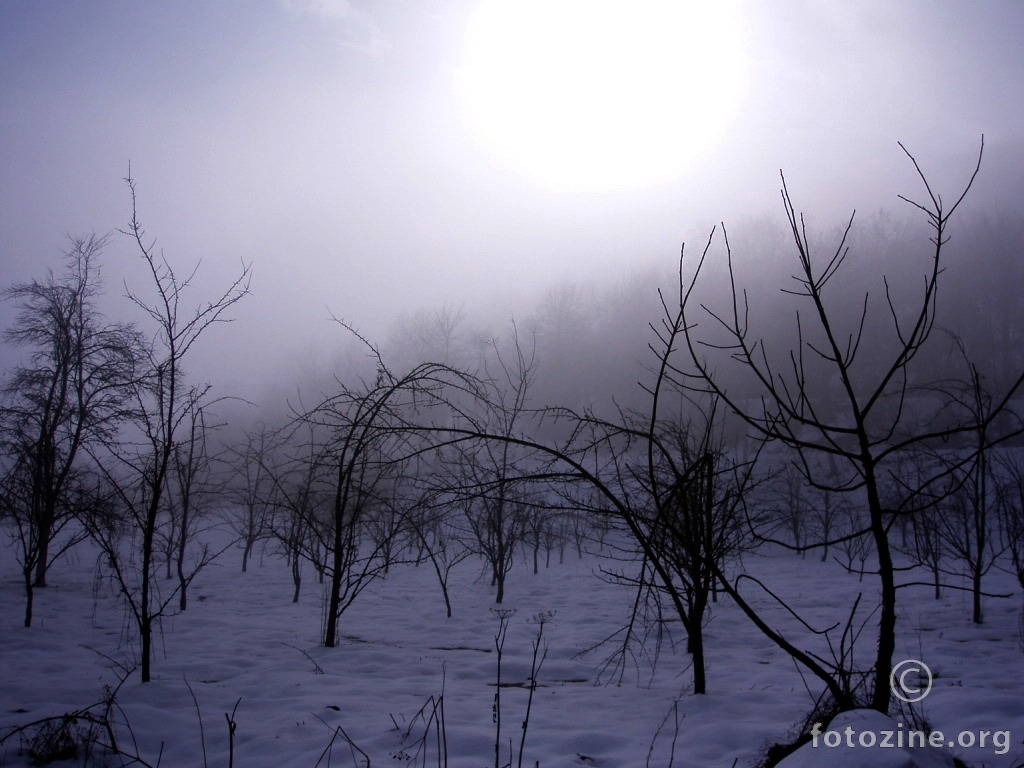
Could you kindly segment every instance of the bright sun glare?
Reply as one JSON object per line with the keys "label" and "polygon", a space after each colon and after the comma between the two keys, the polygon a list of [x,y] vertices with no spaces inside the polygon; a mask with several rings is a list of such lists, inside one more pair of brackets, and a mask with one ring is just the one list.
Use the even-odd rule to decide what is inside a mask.
{"label": "bright sun glare", "polygon": [[482,0],[469,19],[457,86],[465,119],[476,140],[502,164],[548,188],[563,191],[630,190],[674,178],[710,149],[728,122],[735,116],[743,93],[746,68],[740,42],[738,15],[732,3],[714,0]]}

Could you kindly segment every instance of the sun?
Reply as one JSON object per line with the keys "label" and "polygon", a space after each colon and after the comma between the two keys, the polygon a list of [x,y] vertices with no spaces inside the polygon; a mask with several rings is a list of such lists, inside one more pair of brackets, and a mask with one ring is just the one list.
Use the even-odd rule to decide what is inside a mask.
{"label": "sun", "polygon": [[468,20],[456,88],[465,123],[472,137],[499,163],[549,189],[568,191],[633,190],[676,178],[711,149],[728,123],[736,117],[743,95],[746,69],[736,5],[720,0],[481,0]]}

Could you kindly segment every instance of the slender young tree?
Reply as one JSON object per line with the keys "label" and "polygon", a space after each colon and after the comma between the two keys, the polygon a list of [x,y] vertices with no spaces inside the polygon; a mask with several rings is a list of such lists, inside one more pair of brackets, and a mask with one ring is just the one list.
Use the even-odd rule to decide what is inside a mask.
{"label": "slender young tree", "polygon": [[[451,493],[446,490],[442,492],[437,491],[432,477],[430,484],[409,500],[404,517],[405,525],[411,533],[412,546],[415,550],[417,564],[425,557],[430,563],[440,586],[446,609],[446,616],[451,619],[453,610],[449,585],[449,580],[452,570],[472,554],[472,550],[463,544],[452,511]],[[422,483],[425,471],[421,468],[414,478],[417,483]]]}
{"label": "slender young tree", "polygon": [[279,543],[281,553],[289,566],[293,582],[292,603],[299,602],[302,584],[302,564],[307,561],[311,562],[322,576],[326,568],[324,548],[321,544],[324,535],[316,533],[323,528],[330,496],[329,470],[319,452],[321,447],[314,439],[315,431],[310,428],[308,438],[297,440],[298,430],[288,430],[286,434],[277,434],[271,444],[263,441],[258,457],[263,473],[270,485],[268,500],[270,510],[267,522],[271,536]]}
{"label": "slender young tree", "polygon": [[270,525],[271,501],[274,479],[268,468],[269,453],[272,449],[272,436],[266,426],[254,431],[245,433],[240,444],[229,448],[227,460],[231,473],[228,481],[227,490],[228,497],[234,502],[225,514],[227,523],[238,538],[242,548],[241,570],[245,574],[254,546],[271,536]]}
{"label": "slender young tree", "polygon": [[[496,589],[495,602],[500,605],[504,601],[506,579],[514,564],[519,547],[527,537],[528,522],[537,497],[528,480],[535,460],[533,454],[507,439],[498,441],[487,440],[460,447],[453,469],[462,511],[466,545],[485,560],[491,576],[491,586]],[[489,378],[492,384],[492,406],[488,411],[488,428],[505,437],[515,435],[529,415],[530,390],[537,377],[536,346],[525,347],[513,322],[509,351],[503,352],[497,339],[491,342],[496,370]]]}
{"label": "slender young tree", "polygon": [[972,621],[977,624],[983,623],[983,580],[1005,552],[1005,546],[998,534],[998,509],[997,488],[993,466],[994,442],[1022,432],[1019,419],[1007,410],[999,425],[993,424],[990,412],[994,406],[993,397],[985,382],[983,375],[968,353],[962,338],[952,334],[953,350],[962,361],[967,374],[961,382],[952,382],[946,387],[947,410],[960,411],[977,426],[963,439],[964,446],[958,450],[937,453],[939,461],[949,468],[949,490],[938,503],[939,513],[935,518],[945,552],[962,566],[962,574],[969,579],[972,598]]}
{"label": "slender young tree", "polygon": [[[1024,589],[1024,463],[1016,450],[1011,448],[997,454],[996,461],[1004,478],[998,488],[998,503],[1001,539],[1010,554],[1013,571],[1021,588]],[[1024,622],[1024,612],[1021,620]]]}
{"label": "slender young tree", "polygon": [[196,401],[189,404],[181,436],[174,448],[170,486],[168,496],[169,523],[173,535],[169,536],[173,545],[169,560],[173,565],[178,584],[179,611],[186,611],[188,602],[188,587],[199,571],[213,560],[221,552],[211,550],[207,544],[201,544],[193,560],[189,558],[190,545],[196,539],[211,502],[220,495],[219,483],[214,480],[213,459],[209,452],[210,432],[218,426],[209,422],[207,416],[207,406]]}
{"label": "slender young tree", "polygon": [[395,374],[386,366],[378,349],[349,327],[341,323],[364,343],[376,365],[375,379],[346,385],[338,381],[339,390],[301,418],[328,436],[322,453],[324,464],[331,468],[331,507],[327,525],[319,530],[327,558],[328,583],[324,641],[326,647],[335,647],[338,639],[338,623],[342,614],[368,585],[381,575],[390,564],[385,556],[400,529],[392,527],[384,538],[368,536],[368,524],[387,496],[393,495],[393,483],[401,481],[402,467],[409,458],[434,449],[424,438],[425,432],[410,425],[413,418],[448,418],[460,392],[475,392],[477,380],[442,363],[420,363],[402,375]]}
{"label": "slender young tree", "polygon": [[243,264],[239,274],[222,293],[190,310],[187,305],[199,266],[181,279],[153,240],[148,239],[139,218],[135,182],[130,173],[126,181],[131,195],[132,215],[128,228],[121,231],[132,241],[151,279],[151,298],[128,289],[127,295],[154,328],[142,364],[144,370],[135,389],[134,427],[140,437],[130,443],[110,446],[111,453],[120,466],[104,470],[128,513],[138,540],[136,558],[127,561],[120,550],[122,544],[98,528],[96,532],[138,628],[141,648],[140,661],[142,682],[150,681],[152,673],[152,645],[154,624],[161,618],[171,598],[159,599],[154,588],[155,565],[154,558],[160,512],[166,504],[175,453],[190,417],[208,401],[210,385],[188,386],[183,365],[199,338],[215,324],[227,321],[227,312],[249,293],[251,266]]}
{"label": "slender young tree", "polygon": [[715,413],[711,406],[708,426],[701,430],[677,428],[674,441],[668,433],[655,445],[672,449],[661,456],[659,470],[666,473],[649,492],[655,500],[654,513],[649,519],[641,519],[644,531],[650,540],[649,548],[663,564],[673,580],[667,583],[663,574],[660,589],[667,591],[687,634],[687,651],[692,655],[695,693],[702,694],[707,692],[704,624],[718,575],[750,546],[743,505],[751,480],[748,467],[737,466],[714,437]]}

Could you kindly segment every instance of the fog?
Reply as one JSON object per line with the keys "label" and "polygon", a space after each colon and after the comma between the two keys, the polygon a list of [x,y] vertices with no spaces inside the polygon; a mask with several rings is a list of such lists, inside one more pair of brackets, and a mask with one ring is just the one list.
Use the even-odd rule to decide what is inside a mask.
{"label": "fog", "polygon": [[[103,261],[109,316],[133,319],[122,285],[145,292],[146,276],[129,239],[116,233],[132,216],[126,177],[131,164],[143,227],[182,274],[201,260],[194,293],[197,302],[224,288],[246,262],[253,265],[252,294],[231,311],[235,322],[212,329],[188,366],[194,376],[212,381],[218,392],[262,400],[330,370],[344,357],[349,337],[330,317],[344,318],[375,341],[398,344],[414,313],[456,307],[479,332],[502,333],[509,317],[534,318],[569,283],[593,306],[632,294],[647,297],[656,312],[655,285],[670,278],[682,241],[698,248],[717,221],[751,231],[785,223],[778,195],[780,169],[811,226],[828,233],[857,209],[867,222],[880,209],[909,213],[896,195],[921,193],[919,182],[898,141],[913,151],[936,188],[950,194],[968,178],[984,133],[984,165],[964,216],[1020,216],[1024,179],[1024,5],[1007,2],[739,2],[725,33],[741,63],[741,82],[728,115],[706,100],[675,105],[681,143],[692,126],[714,119],[719,127],[698,153],[649,183],[620,183],[597,174],[584,183],[553,184],[515,163],[476,132],[458,87],[466,68],[466,36],[478,4],[469,0],[415,3],[344,0],[149,3],[12,0],[0,12],[0,284],[29,279],[57,265],[67,234],[116,231]],[[622,316],[604,313],[605,333],[618,328],[641,357],[646,322],[639,298]],[[668,73],[668,86],[650,95],[653,120],[655,102],[685,102],[671,84],[701,79],[715,84],[720,61]],[[593,153],[592,166],[613,165],[622,147],[608,144]],[[553,4],[530,6],[526,27],[544,27]],[[627,65],[630,52],[605,39],[609,59]],[[630,14],[634,4],[598,5],[601,14]],[[564,53],[571,60],[584,32],[564,38]],[[0,325],[9,324],[13,310],[0,305]],[[757,258],[772,261],[775,250],[759,249]],[[647,140],[646,134],[622,138],[633,145]],[[535,54],[522,46],[524,64]]]}

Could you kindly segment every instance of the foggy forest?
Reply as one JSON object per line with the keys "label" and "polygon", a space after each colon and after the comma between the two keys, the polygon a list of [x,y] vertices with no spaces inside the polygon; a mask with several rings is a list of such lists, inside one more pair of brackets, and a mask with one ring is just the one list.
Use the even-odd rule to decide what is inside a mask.
{"label": "foggy forest", "polygon": [[18,0],[0,7],[0,624],[0,766],[511,766],[1002,767],[1024,767],[1024,87],[1024,11],[1013,3],[754,3],[456,0],[421,5],[333,0],[136,6],[110,0],[82,6]]}

